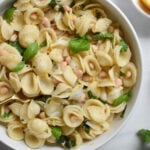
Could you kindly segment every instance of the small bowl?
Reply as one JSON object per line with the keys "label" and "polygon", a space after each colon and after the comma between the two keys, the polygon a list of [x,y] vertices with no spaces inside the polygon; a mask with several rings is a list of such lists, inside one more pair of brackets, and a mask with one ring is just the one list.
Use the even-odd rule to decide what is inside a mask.
{"label": "small bowl", "polygon": [[[131,99],[126,110],[126,112],[124,118],[122,119],[119,117],[117,118],[111,123],[110,130],[98,137],[91,141],[87,142],[80,146],[78,150],[94,150],[99,147],[103,145],[107,142],[113,137],[114,137],[127,121],[131,115],[132,112],[138,99],[137,98],[140,92],[140,89],[142,81],[142,62],[141,49],[139,41],[136,33],[133,27],[125,15],[112,1],[108,0],[96,0],[101,3],[108,15],[111,19],[117,22],[121,25],[121,27],[125,34],[125,38],[128,42],[131,48],[133,56],[134,61],[136,64],[138,71],[137,82],[133,89],[133,94]],[[7,136],[5,127],[4,127],[0,125],[0,129],[1,133],[0,140],[8,146],[16,150],[22,150],[20,149],[27,150],[31,150],[25,144],[25,143],[21,141],[19,142],[14,141]],[[10,5],[12,1],[8,0],[1,0],[0,3],[0,9],[1,11],[4,7],[6,8]],[[42,150],[50,150],[48,149],[55,150],[62,150],[62,148],[58,147],[50,147],[46,145],[39,149]]]}
{"label": "small bowl", "polygon": [[141,14],[150,19],[150,9],[147,8],[143,5],[145,4],[142,4],[141,0],[132,0],[132,2],[136,8]]}

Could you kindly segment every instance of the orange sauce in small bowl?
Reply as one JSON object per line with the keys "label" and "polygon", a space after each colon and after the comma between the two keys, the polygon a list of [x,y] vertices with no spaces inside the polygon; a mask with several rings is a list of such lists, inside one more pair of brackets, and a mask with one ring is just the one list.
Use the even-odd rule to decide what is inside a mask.
{"label": "orange sauce in small bowl", "polygon": [[142,0],[138,0],[138,3],[140,7],[141,7],[143,11],[150,15],[150,9],[145,5],[147,4],[144,4]]}

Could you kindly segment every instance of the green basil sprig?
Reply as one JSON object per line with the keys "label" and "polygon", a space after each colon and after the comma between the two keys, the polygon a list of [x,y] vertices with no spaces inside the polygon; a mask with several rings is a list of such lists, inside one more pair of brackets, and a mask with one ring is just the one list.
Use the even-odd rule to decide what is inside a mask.
{"label": "green basil sprig", "polygon": [[16,67],[11,70],[13,72],[18,72],[23,69],[23,68],[25,65],[25,61],[21,61]]}
{"label": "green basil sprig", "polygon": [[115,106],[117,106],[124,102],[128,101],[131,97],[131,91],[121,96],[114,100],[112,105]]}
{"label": "green basil sprig", "polygon": [[57,126],[53,126],[55,127],[51,127],[53,136],[58,140],[61,136],[62,134],[61,128]]}
{"label": "green basil sprig", "polygon": [[37,42],[33,42],[35,43],[30,44],[25,51],[23,55],[24,60],[25,62],[31,59],[38,53],[39,47],[38,43]]}
{"label": "green basil sprig", "polygon": [[13,20],[14,11],[17,10],[13,7],[8,9],[4,12],[3,17],[7,22],[7,23],[11,23]]}
{"label": "green basil sprig", "polygon": [[97,34],[96,34],[92,36],[92,40],[97,41],[103,39],[111,39],[109,40],[113,39],[113,34],[109,33],[99,33]]}
{"label": "green basil sprig", "polygon": [[78,37],[72,38],[69,42],[69,48],[72,52],[77,53],[89,50],[90,48],[90,40],[85,36],[83,37]]}

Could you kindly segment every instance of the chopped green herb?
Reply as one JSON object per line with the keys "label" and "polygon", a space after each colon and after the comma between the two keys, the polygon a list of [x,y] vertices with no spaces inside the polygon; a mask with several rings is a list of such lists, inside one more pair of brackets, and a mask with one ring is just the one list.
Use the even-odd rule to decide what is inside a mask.
{"label": "chopped green herb", "polygon": [[11,42],[7,43],[14,47],[19,51],[22,56],[23,54],[25,49],[20,45],[19,41],[13,41],[15,42]]}
{"label": "chopped green herb", "polygon": [[70,3],[70,7],[73,7],[75,4],[75,0],[72,0],[71,5]]}
{"label": "chopped green herb", "polygon": [[92,36],[92,38],[93,40],[97,41],[103,39],[113,39],[113,34],[109,33],[99,33]]}
{"label": "chopped green herb", "polygon": [[126,74],[120,71],[120,76],[125,77],[126,75]]}
{"label": "chopped green herb", "polygon": [[102,100],[102,99],[99,98],[94,95],[92,95],[94,94],[90,91],[87,92],[89,99],[96,99],[100,101],[104,104],[108,103],[107,102]]}
{"label": "chopped green herb", "polygon": [[3,117],[3,118],[8,119],[10,115],[10,113],[8,113],[4,112]]}
{"label": "chopped green herb", "polygon": [[25,51],[23,55],[24,60],[27,61],[31,59],[38,53],[39,47],[37,42],[33,42],[35,43],[30,44]]}
{"label": "chopped green herb", "polygon": [[89,134],[90,130],[90,127],[87,123],[87,121],[84,121],[81,126],[85,132]]}
{"label": "chopped green herb", "polygon": [[49,5],[53,10],[57,4],[56,1],[56,0],[51,0],[51,3],[50,1]]}
{"label": "chopped green herb", "polygon": [[16,67],[11,70],[13,72],[18,72],[23,69],[23,68],[25,65],[25,61],[21,61]]}
{"label": "chopped green herb", "polygon": [[125,118],[124,117],[127,107],[127,105],[126,105],[120,116],[121,118]]}
{"label": "chopped green herb", "polygon": [[3,18],[8,22],[6,23],[11,23],[13,20],[14,11],[17,10],[13,7],[8,9],[4,12]]}
{"label": "chopped green herb", "polygon": [[52,128],[52,132],[53,136],[58,140],[61,136],[62,134],[61,128],[57,126],[53,127]]}
{"label": "chopped green herb", "polygon": [[35,99],[41,101],[45,103],[46,103],[48,99],[50,96],[46,95],[43,95],[39,96]]}
{"label": "chopped green herb", "polygon": [[69,43],[69,48],[72,52],[76,53],[89,50],[90,48],[90,40],[85,36],[83,37],[76,37],[71,39]]}
{"label": "chopped green herb", "polygon": [[120,50],[121,54],[122,52],[126,52],[128,48],[128,46],[126,42],[122,39],[120,41],[121,48]]}
{"label": "chopped green herb", "polygon": [[88,91],[88,97],[91,99],[97,99],[97,97],[93,95],[94,94],[90,91]]}
{"label": "chopped green herb", "polygon": [[57,139],[57,143],[62,144],[64,147],[69,149],[75,146],[76,146],[75,140],[74,140],[67,136],[62,135],[59,139],[58,141]]}
{"label": "chopped green herb", "polygon": [[129,92],[121,96],[114,100],[113,105],[113,106],[117,106],[124,102],[128,101],[131,97],[131,92]]}
{"label": "chopped green herb", "polygon": [[47,41],[45,40],[40,44],[40,48],[45,47],[47,45]]}
{"label": "chopped green herb", "polygon": [[139,130],[137,134],[140,138],[142,141],[143,142],[146,144],[150,143],[150,130],[144,129],[140,129],[142,130]]}

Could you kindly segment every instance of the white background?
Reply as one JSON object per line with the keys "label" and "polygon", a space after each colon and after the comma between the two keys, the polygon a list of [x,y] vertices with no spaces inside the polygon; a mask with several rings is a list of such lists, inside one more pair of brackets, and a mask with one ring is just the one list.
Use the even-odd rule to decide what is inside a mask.
{"label": "white background", "polygon": [[[137,33],[142,47],[143,61],[144,72],[143,79],[143,83],[142,88],[140,94],[138,98],[138,102],[135,109],[130,118],[126,124],[121,130],[120,133],[102,147],[97,149],[98,150],[113,150],[111,149],[118,150],[150,150],[150,146],[143,146],[138,138],[136,134],[139,129],[144,128],[150,129],[150,18],[147,18],[138,12],[131,2],[131,0],[111,0],[115,3],[116,3],[127,16],[131,22],[135,29]],[[4,146],[4,145],[0,143],[0,150],[8,150],[10,149]]]}

